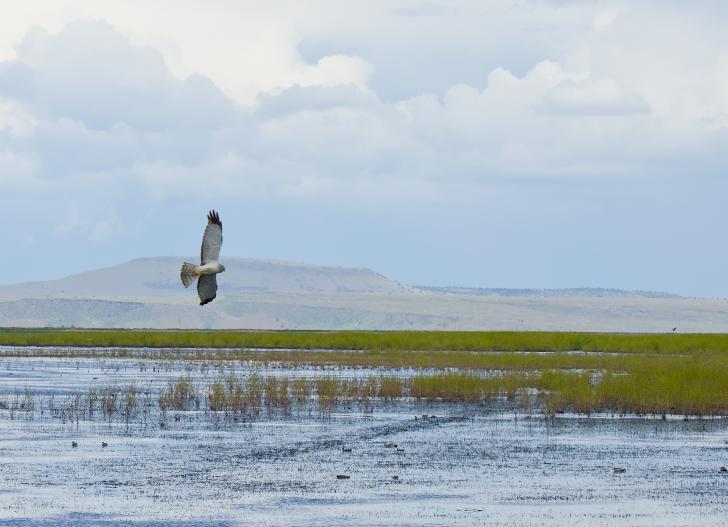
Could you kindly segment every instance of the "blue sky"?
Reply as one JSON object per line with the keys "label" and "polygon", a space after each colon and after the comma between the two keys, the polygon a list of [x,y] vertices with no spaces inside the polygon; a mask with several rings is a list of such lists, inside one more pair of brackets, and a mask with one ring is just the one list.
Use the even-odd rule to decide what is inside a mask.
{"label": "blue sky", "polygon": [[368,267],[406,283],[495,287],[609,287],[662,290],[697,296],[728,297],[727,173],[728,115],[728,6],[722,2],[544,0],[335,2],[143,2],[139,1],[1,2],[0,45],[0,244],[7,250],[0,262],[3,283],[48,279],[141,256],[196,254],[207,209],[219,209],[225,226],[224,254]]}

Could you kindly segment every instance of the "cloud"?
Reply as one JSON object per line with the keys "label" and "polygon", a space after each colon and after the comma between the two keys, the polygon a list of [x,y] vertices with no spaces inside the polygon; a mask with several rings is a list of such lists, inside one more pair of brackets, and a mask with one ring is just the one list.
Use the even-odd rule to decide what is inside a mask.
{"label": "cloud", "polygon": [[318,86],[305,86],[298,85],[273,93],[262,94],[258,99],[255,114],[258,119],[265,119],[288,114],[300,112],[322,111],[334,108],[366,108],[379,103],[375,93],[365,88],[354,85]]}
{"label": "cloud", "polygon": [[142,131],[165,131],[182,127],[209,129],[227,121],[233,105],[211,81],[197,74],[182,80],[175,79],[169,72],[160,53],[150,48],[130,45],[127,39],[105,22],[73,22],[55,36],[42,29],[31,30],[17,47],[17,60],[4,63],[0,69],[0,93],[25,104],[38,116],[52,119],[67,118],[97,130],[108,130],[121,123]]}
{"label": "cloud", "polygon": [[613,79],[587,79],[579,82],[571,80],[564,81],[547,91],[544,95],[544,105],[547,110],[556,112],[599,115],[624,115],[646,113],[650,111],[649,107],[642,97],[635,93],[627,90]]}
{"label": "cloud", "polygon": [[300,191],[301,200],[333,195],[346,200],[365,192],[382,199],[394,199],[409,186],[421,184],[433,199],[462,191],[454,179],[486,186],[508,175],[540,177],[604,174],[606,165],[619,166],[618,174],[642,155],[632,145],[637,134],[651,134],[656,153],[677,143],[674,130],[658,133],[660,114],[652,114],[651,93],[630,77],[619,79],[594,74],[594,65],[566,66],[569,61],[541,60],[520,75],[502,66],[491,69],[481,86],[456,82],[442,94],[424,94],[396,102],[383,101],[367,83],[373,70],[367,61],[352,55],[330,55],[313,64],[291,63],[299,83],[259,93],[254,107],[237,105],[208,78],[197,73],[181,79],[171,73],[162,55],[152,47],[136,45],[107,22],[71,22],[56,34],[33,28],[17,46],[17,58],[0,64],[0,91],[6,112],[0,112],[0,133],[7,159],[42,178],[66,178],[136,189],[137,193],[156,199],[181,193],[203,178],[207,184],[201,195],[223,190],[227,195],[294,196]]}
{"label": "cloud", "polygon": [[626,10],[622,7],[617,7],[597,12],[593,18],[593,26],[596,32],[601,32],[606,31]]}
{"label": "cloud", "polygon": [[299,68],[300,72],[299,78],[295,80],[295,85],[306,86],[322,86],[353,85],[360,87],[365,87],[370,76],[375,69],[367,61],[357,56],[329,55],[319,59],[315,65],[305,65]]}
{"label": "cloud", "polygon": [[390,12],[394,15],[404,17],[438,16],[450,14],[457,11],[454,7],[439,3],[428,1],[419,1],[408,5],[392,9]]}
{"label": "cloud", "polygon": [[16,190],[32,191],[34,186],[32,181],[35,170],[35,166],[32,160],[8,149],[0,150],[0,184],[6,197],[13,195]]}
{"label": "cloud", "polygon": [[[308,248],[300,233],[307,221],[318,226],[309,233],[334,263],[338,255],[322,232],[345,240],[352,229],[370,249],[381,243],[365,226],[380,225],[377,236],[392,236],[400,224],[410,226],[409,237],[430,233],[454,251],[454,239],[479,259],[488,257],[462,233],[486,231],[502,244],[512,243],[491,226],[508,218],[520,226],[524,246],[544,242],[532,232],[550,225],[562,233],[567,209],[587,215],[608,189],[613,202],[633,206],[661,184],[707,186],[722,170],[728,123],[726,39],[708,16],[672,4],[659,12],[637,6],[624,10],[609,2],[568,2],[557,8],[543,2],[458,3],[455,9],[440,13],[429,4],[405,3],[346,14],[339,7],[303,13],[295,3],[290,11],[267,8],[256,14],[231,7],[229,21],[199,5],[198,26],[184,4],[169,25],[151,27],[146,17],[136,27],[131,4],[107,10],[104,21],[97,17],[28,30],[17,42],[13,56],[0,63],[0,182],[4,185],[0,221],[27,214],[22,230],[0,236],[0,241],[34,239],[39,249],[59,238],[80,254],[87,243],[106,247],[110,259],[115,243],[129,252],[162,251],[156,244],[141,245],[153,223],[170,235],[158,243],[166,247],[183,238],[175,222],[180,210],[220,208],[240,219],[247,236],[279,224],[278,238],[265,232],[256,238],[260,254],[272,247]],[[692,37],[676,44],[681,29]],[[378,268],[377,257],[361,262]],[[593,231],[604,232],[606,225],[594,223]],[[219,33],[206,30],[220,23]],[[395,17],[390,9],[406,10]]]}

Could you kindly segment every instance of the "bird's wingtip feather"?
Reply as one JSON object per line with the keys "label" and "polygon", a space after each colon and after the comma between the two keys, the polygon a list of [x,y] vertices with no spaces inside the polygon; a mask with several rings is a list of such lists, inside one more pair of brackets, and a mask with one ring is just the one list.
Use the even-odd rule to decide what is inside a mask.
{"label": "bird's wingtip feather", "polygon": [[208,222],[222,226],[219,216],[219,215],[214,209],[209,212],[207,216],[208,220]]}
{"label": "bird's wingtip feather", "polygon": [[201,299],[200,306],[201,306],[205,305],[209,303],[215,298],[216,298],[214,295],[213,297],[202,300]]}

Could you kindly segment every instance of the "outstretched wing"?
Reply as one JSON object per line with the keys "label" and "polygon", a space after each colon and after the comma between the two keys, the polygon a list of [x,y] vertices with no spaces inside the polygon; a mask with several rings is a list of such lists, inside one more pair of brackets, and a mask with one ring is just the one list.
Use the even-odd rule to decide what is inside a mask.
{"label": "outstretched wing", "polygon": [[217,287],[216,276],[214,273],[209,275],[203,275],[199,277],[197,287],[198,295],[200,299],[200,305],[204,305],[212,301],[216,296]]}
{"label": "outstretched wing", "polygon": [[222,225],[218,213],[213,210],[208,213],[208,223],[205,231],[203,237],[201,249],[201,266],[211,262],[218,261],[223,238],[222,237]]}

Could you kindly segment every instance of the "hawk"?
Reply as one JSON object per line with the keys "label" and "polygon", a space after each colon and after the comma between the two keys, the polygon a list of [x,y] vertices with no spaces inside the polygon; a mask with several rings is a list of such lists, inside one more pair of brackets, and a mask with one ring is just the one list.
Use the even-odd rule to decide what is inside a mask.
{"label": "hawk", "polygon": [[182,266],[180,276],[184,287],[188,287],[199,277],[197,288],[201,306],[211,302],[216,296],[217,287],[216,274],[226,271],[225,267],[218,262],[222,241],[222,225],[218,213],[212,209],[207,216],[208,222],[203,237],[201,249],[201,265],[196,265],[185,262]]}

